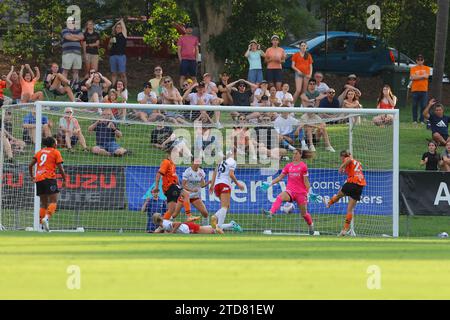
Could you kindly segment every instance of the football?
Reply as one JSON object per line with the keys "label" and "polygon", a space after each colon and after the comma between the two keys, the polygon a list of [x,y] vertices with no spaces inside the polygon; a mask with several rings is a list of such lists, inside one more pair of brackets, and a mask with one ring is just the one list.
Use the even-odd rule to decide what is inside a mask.
{"label": "football", "polygon": [[289,214],[293,212],[295,208],[295,207],[294,203],[288,202],[286,203],[281,207],[281,211],[286,214]]}

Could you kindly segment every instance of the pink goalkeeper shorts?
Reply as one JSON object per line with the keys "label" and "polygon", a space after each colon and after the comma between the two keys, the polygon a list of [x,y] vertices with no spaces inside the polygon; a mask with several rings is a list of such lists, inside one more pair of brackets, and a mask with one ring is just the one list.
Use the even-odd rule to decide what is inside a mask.
{"label": "pink goalkeeper shorts", "polygon": [[299,206],[302,205],[306,205],[307,203],[307,194],[305,193],[300,193],[294,192],[290,190],[286,190],[290,197],[292,202],[296,202]]}

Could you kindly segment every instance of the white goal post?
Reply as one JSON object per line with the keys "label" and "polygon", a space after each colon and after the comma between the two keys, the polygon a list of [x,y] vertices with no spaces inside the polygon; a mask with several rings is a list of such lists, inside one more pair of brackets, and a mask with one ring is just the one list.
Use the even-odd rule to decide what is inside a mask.
{"label": "white goal post", "polygon": [[[368,184],[363,193],[363,198],[356,208],[352,230],[357,236],[399,236],[399,110],[363,109],[344,109],[214,106],[78,103],[54,101],[40,101],[35,103],[35,136],[18,159],[13,162],[5,162],[3,138],[1,144],[0,172],[4,181],[0,190],[0,225],[9,230],[21,230],[31,226],[35,230],[40,230],[39,201],[23,173],[33,154],[41,149],[44,118],[53,123],[52,134],[56,135],[58,119],[64,118],[64,108],[71,107],[74,111],[74,117],[78,119],[89,149],[96,145],[96,132],[88,132],[88,127],[102,116],[92,110],[102,109],[126,109],[130,115],[139,110],[150,113],[154,110],[180,114],[205,111],[211,112],[211,118],[219,110],[224,128],[217,129],[213,126],[198,129],[193,123],[144,123],[133,117],[122,120],[113,120],[123,132],[123,137],[116,142],[130,153],[122,157],[103,156],[77,150],[73,153],[62,148],[62,153],[69,176],[67,190],[62,190],[57,212],[52,226],[53,230],[144,231],[149,229],[149,216],[139,212],[143,202],[151,201],[148,192],[160,163],[164,157],[164,151],[157,148],[149,141],[158,124],[176,131],[176,135],[195,157],[197,130],[215,138],[215,147],[226,153],[230,145],[237,147],[233,132],[244,126],[249,131],[262,127],[260,123],[248,121],[241,125],[230,118],[230,113],[246,114],[257,111],[262,115],[288,113],[301,122],[305,134],[307,128],[312,128],[317,149],[315,158],[307,161],[313,191],[327,199],[335,194],[345,181],[345,177],[337,174],[340,161],[339,152],[346,149],[351,150],[354,157],[362,163]],[[227,219],[239,222],[245,231],[298,234],[306,233],[306,223],[299,217],[298,208],[294,208],[294,214],[281,212],[269,221],[258,212],[263,208],[269,209],[277,194],[285,188],[285,181],[265,192],[261,188],[261,183],[275,178],[292,156],[288,148],[286,156],[272,155],[265,150],[262,157],[259,136],[254,141],[258,155],[251,157],[251,146],[243,146],[243,160],[237,164],[236,177],[245,184],[245,191],[234,189]],[[331,209],[326,209],[323,203],[309,204],[309,209],[314,221],[316,230],[322,234],[336,235],[344,223],[347,200],[344,200]],[[32,108],[19,105],[2,107],[2,137],[6,126],[7,112],[11,113],[12,132],[17,136],[21,134],[23,120]],[[220,153],[213,150],[213,156],[207,154],[204,140],[200,151],[203,158],[203,168],[208,180],[211,176]],[[219,202],[203,188],[202,197],[210,216],[216,212]],[[184,151],[180,151],[180,163],[176,168],[181,181],[183,171],[192,163],[191,157],[186,157]],[[392,125],[374,126],[372,118],[380,114],[393,116]],[[324,124],[336,153],[324,150],[324,137],[319,127]],[[319,114],[321,120],[303,120],[305,115]],[[23,196],[15,185],[19,185],[28,191]],[[253,137],[241,139],[241,144],[247,144]],[[266,125],[268,132],[273,130],[273,122]],[[198,216],[198,211],[192,206],[192,213]],[[183,212],[177,219],[184,220]]]}

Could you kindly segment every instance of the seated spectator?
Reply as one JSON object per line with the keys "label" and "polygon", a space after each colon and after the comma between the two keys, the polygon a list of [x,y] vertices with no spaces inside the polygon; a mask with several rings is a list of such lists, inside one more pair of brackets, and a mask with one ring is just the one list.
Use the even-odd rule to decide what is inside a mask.
{"label": "seated spectator", "polygon": [[[232,102],[234,106],[241,106],[250,107],[251,103],[252,91],[258,88],[258,86],[247,81],[243,79],[240,79],[227,85],[227,89],[231,91]],[[231,112],[231,116],[235,121],[239,116],[240,112]],[[242,113],[245,117],[250,114],[250,112]],[[237,84],[237,88],[235,87]]]}
{"label": "seated spectator", "polygon": [[249,129],[247,126],[247,122],[244,115],[240,115],[239,117],[237,126],[233,128],[231,136],[233,143],[234,147],[236,150],[237,155],[246,156],[244,155],[249,154],[251,160],[256,161],[257,159],[257,153],[256,142],[251,137]]}
{"label": "seated spectator", "polygon": [[[204,82],[192,84],[190,88],[185,92],[183,96],[183,100],[188,102],[192,105],[219,105],[223,103],[223,99],[221,99],[216,96],[206,93],[206,86]],[[186,115],[190,121],[201,121],[206,124],[213,124],[211,117],[213,112],[201,111],[192,111]],[[221,128],[223,127],[218,120],[218,117],[220,117],[220,112],[215,112],[216,122],[216,127]],[[191,93],[194,88],[198,89],[196,93]]]}
{"label": "seated spectator", "polygon": [[[183,100],[178,90],[174,85],[173,79],[169,75],[163,78],[161,93],[162,104],[170,104],[181,105]],[[183,114],[173,111],[164,111],[166,121],[176,124],[189,124],[184,118]]]}
{"label": "seated spectator", "polygon": [[[154,122],[164,120],[165,118],[161,111],[157,109],[149,110],[151,109],[144,109],[140,110],[135,110],[135,114],[141,121],[146,122]],[[137,97],[138,104],[157,104],[157,98],[156,94],[152,91],[152,87],[151,83],[147,82],[144,85],[144,91],[140,92]]]}
{"label": "seated spectator", "polygon": [[90,102],[97,102],[97,103],[103,100],[103,94],[108,92],[108,90],[111,85],[112,84],[110,80],[105,77],[99,72],[94,72],[86,82],[85,84],[88,90],[88,98]]}
{"label": "seated spectator", "polygon": [[[436,99],[431,99],[429,103],[423,112],[424,118],[430,121],[431,128],[432,134],[432,139],[437,142],[438,146],[445,146],[450,140],[448,131],[448,127],[450,120],[450,118],[444,114],[444,107],[441,103],[437,103]],[[434,111],[429,112],[432,107],[434,108]]]}
{"label": "seated spectator", "polygon": [[22,94],[22,89],[20,84],[19,75],[14,70],[14,66],[11,66],[11,69],[6,78],[6,88],[10,89],[11,95],[12,100],[13,98],[13,104],[17,104],[20,103],[21,98]]}
{"label": "seated spectator", "polygon": [[187,145],[185,140],[181,137],[177,137],[172,128],[164,125],[164,122],[159,122],[156,126],[152,131],[151,136],[151,142],[152,146],[161,150],[166,151],[171,149],[177,156],[181,156],[192,157],[191,152]]}
{"label": "seated spectator", "polygon": [[217,96],[222,99],[223,99],[223,105],[232,105],[232,98],[230,94],[230,90],[227,89],[229,82],[230,77],[228,73],[224,72],[223,72],[220,77],[220,82],[218,85],[218,91]]}
{"label": "seated spectator", "polygon": [[[12,135],[6,128],[4,129],[2,137],[4,154],[6,155],[5,162],[13,162],[14,156],[15,155],[22,154],[26,145],[27,144],[23,141],[12,136]],[[0,118],[0,133],[2,129],[2,122]]]}
{"label": "seated spectator", "polygon": [[154,68],[154,78],[150,79],[149,81],[151,84],[152,88],[152,92],[154,92],[158,100],[158,103],[162,102],[160,101],[162,90],[162,84],[161,82],[163,78],[163,70],[161,66],[159,65]]}
{"label": "seated spectator", "polygon": [[[36,74],[33,73],[30,66],[27,63],[24,67],[22,64],[19,75],[20,84],[22,89],[21,99],[21,103],[25,103],[32,102],[40,100],[43,100],[44,95],[41,91],[35,92],[35,84],[40,78],[40,72],[38,67],[35,67]],[[25,67],[27,69],[24,74]]]}
{"label": "seated spectator", "polygon": [[431,140],[428,144],[428,152],[424,153],[422,157],[422,159],[420,163],[421,166],[425,165],[426,170],[429,171],[438,171],[439,166],[443,166],[443,162],[439,153],[437,153],[437,146],[436,142],[432,141]]}
{"label": "seated spectator", "polygon": [[[390,87],[391,86],[385,85],[382,90],[378,99],[377,104],[377,108],[380,109],[394,109],[396,105],[397,101],[397,97],[393,95],[393,94]],[[394,117],[393,115],[383,114],[377,116],[373,118],[373,121],[375,125],[380,126],[391,125],[393,121]]]}
{"label": "seated spectator", "polygon": [[320,100],[319,107],[322,108],[340,108],[339,100],[335,97],[336,93],[335,89],[331,88],[330,87],[326,93],[328,95],[324,98]]}
{"label": "seated spectator", "polygon": [[87,102],[89,102],[88,87],[87,89],[86,83],[88,80],[96,71],[95,69],[90,69],[87,75],[85,75],[83,79],[79,82],[78,87],[79,85],[79,92],[76,96],[76,101]]}
{"label": "seated spectator", "polygon": [[79,141],[83,149],[86,153],[88,151],[85,139],[82,133],[81,128],[79,124],[77,119],[73,115],[73,109],[69,107],[64,110],[64,117],[60,118],[59,123],[58,140],[65,143],[59,145],[61,146],[65,145],[69,152],[74,152],[73,148]]}
{"label": "seated spectator", "polygon": [[[257,111],[256,110],[258,109],[255,109],[255,112],[253,112],[251,117],[247,117],[250,118],[252,121],[253,119],[252,118],[256,115],[258,115],[258,121],[261,120],[261,116],[264,114],[265,114],[270,117],[272,122],[276,120],[276,119],[279,115],[278,113],[274,112],[261,113]],[[264,94],[261,98],[254,106],[261,107],[270,107],[270,105],[269,96],[265,95]]]}
{"label": "seated spectator", "polygon": [[[115,103],[113,104],[119,103],[123,103],[123,99],[122,98],[115,89],[111,89],[107,92],[109,93],[104,97],[102,102],[105,103]],[[126,109],[112,108],[111,110],[115,119],[117,120],[126,117]]]}
{"label": "seated spectator", "polygon": [[282,87],[282,91],[277,92],[276,94],[277,98],[281,101],[283,107],[284,106],[289,107],[293,107],[294,105],[294,101],[293,97],[291,93],[289,93],[289,84],[285,83]]}
{"label": "seated spectator", "polygon": [[[252,106],[253,105],[257,105],[261,100],[261,99],[264,95],[268,97],[270,96],[270,92],[268,89],[268,82],[265,80],[263,80],[260,84],[258,88],[254,91],[253,100]],[[276,93],[276,89],[275,87],[275,91]]]}
{"label": "seated spectator", "polygon": [[314,74],[314,78],[316,81],[316,90],[318,91],[322,94],[327,94],[327,93],[329,90],[330,89],[327,84],[323,82],[324,77],[322,73],[321,72],[317,72]]}
{"label": "seated spectator", "polygon": [[217,86],[212,80],[212,78],[211,74],[207,73],[206,72],[203,76],[203,82],[205,83],[206,93],[209,94],[213,95],[217,95],[218,91],[218,87]]}
{"label": "seated spectator", "polygon": [[261,126],[255,127],[256,139],[256,143],[258,148],[259,154],[262,159],[268,157],[272,159],[279,160],[286,156],[288,152],[285,148],[280,148],[280,140],[277,132],[273,127],[272,120],[270,116],[266,113],[261,116],[260,120]]}
{"label": "seated spectator", "polygon": [[[117,94],[117,102],[120,103],[127,103],[128,99],[128,91],[123,81],[121,80],[117,80],[114,89],[116,90]],[[127,113],[127,109],[120,109],[119,114],[115,115],[115,117],[124,121],[126,120]]]}
{"label": "seated spectator", "polygon": [[447,142],[446,144],[446,148],[442,156],[441,166],[441,170],[444,172],[450,172],[450,142]]}
{"label": "seated spectator", "polygon": [[275,86],[271,86],[269,90],[269,103],[271,107],[280,107],[282,104],[281,100],[276,96],[277,92],[277,90]]}
{"label": "seated spectator", "polygon": [[359,99],[362,95],[361,91],[358,89],[356,85],[357,81],[357,76],[353,74],[352,74],[348,76],[347,83],[344,87],[341,93],[338,98],[338,101],[339,99],[341,105],[346,96],[348,91],[351,90],[355,91],[357,99],[359,100]]}
{"label": "seated spectator", "polygon": [[316,88],[316,82],[314,79],[310,79],[308,83],[308,86],[304,93],[301,96],[302,106],[305,107],[319,107],[321,100],[328,96],[325,94],[321,94]]}
{"label": "seated spectator", "polygon": [[282,112],[275,121],[273,125],[275,129],[279,136],[280,145],[291,151],[297,150],[295,146],[297,140],[301,143],[303,151],[308,149],[304,140],[302,126],[298,120],[289,113],[285,112]]}
{"label": "seated spectator", "polygon": [[342,108],[361,108],[362,106],[359,101],[356,93],[354,90],[350,89],[351,90],[347,90],[347,93],[342,103]]}
{"label": "seated spectator", "polygon": [[70,86],[70,82],[63,74],[59,72],[59,68],[58,64],[54,63],[51,66],[51,71],[47,76],[45,82],[47,89],[55,95],[63,95],[67,94],[70,101],[74,102],[75,98],[72,90]]}
{"label": "seated spectator", "polygon": [[116,156],[120,157],[128,153],[129,155],[129,151],[117,144],[116,139],[123,136],[122,132],[118,129],[117,125],[113,121],[113,112],[109,109],[103,109],[102,112],[101,119],[96,121],[92,125],[88,127],[88,132],[96,132],[96,146],[92,148],[92,152],[95,154],[107,156]]}
{"label": "seated spectator", "polygon": [[[23,134],[24,138],[22,139],[27,143],[35,143],[36,135],[36,112],[34,107],[31,112],[24,117],[23,122],[23,130],[24,128]],[[47,118],[49,117],[42,115],[42,138],[52,137],[51,129],[53,126],[52,122]]]}

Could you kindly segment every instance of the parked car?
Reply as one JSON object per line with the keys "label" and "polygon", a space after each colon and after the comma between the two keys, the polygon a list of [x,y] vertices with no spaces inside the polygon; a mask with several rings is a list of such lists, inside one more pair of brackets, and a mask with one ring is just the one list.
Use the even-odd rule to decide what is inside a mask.
{"label": "parked car", "polygon": [[[125,23],[127,27],[128,34],[126,52],[127,57],[133,57],[142,58],[147,57],[168,58],[173,55],[170,51],[167,45],[162,45],[159,50],[153,48],[144,42],[143,37],[144,30],[143,26],[147,23],[147,18],[143,16],[141,17],[128,17]],[[106,35],[102,38],[101,47],[105,49],[107,53],[109,52],[108,45],[113,25],[119,20],[117,19],[110,18],[101,21],[95,25],[95,30],[101,34]],[[174,24],[179,34],[184,34],[185,30],[183,26],[178,24]]]}

